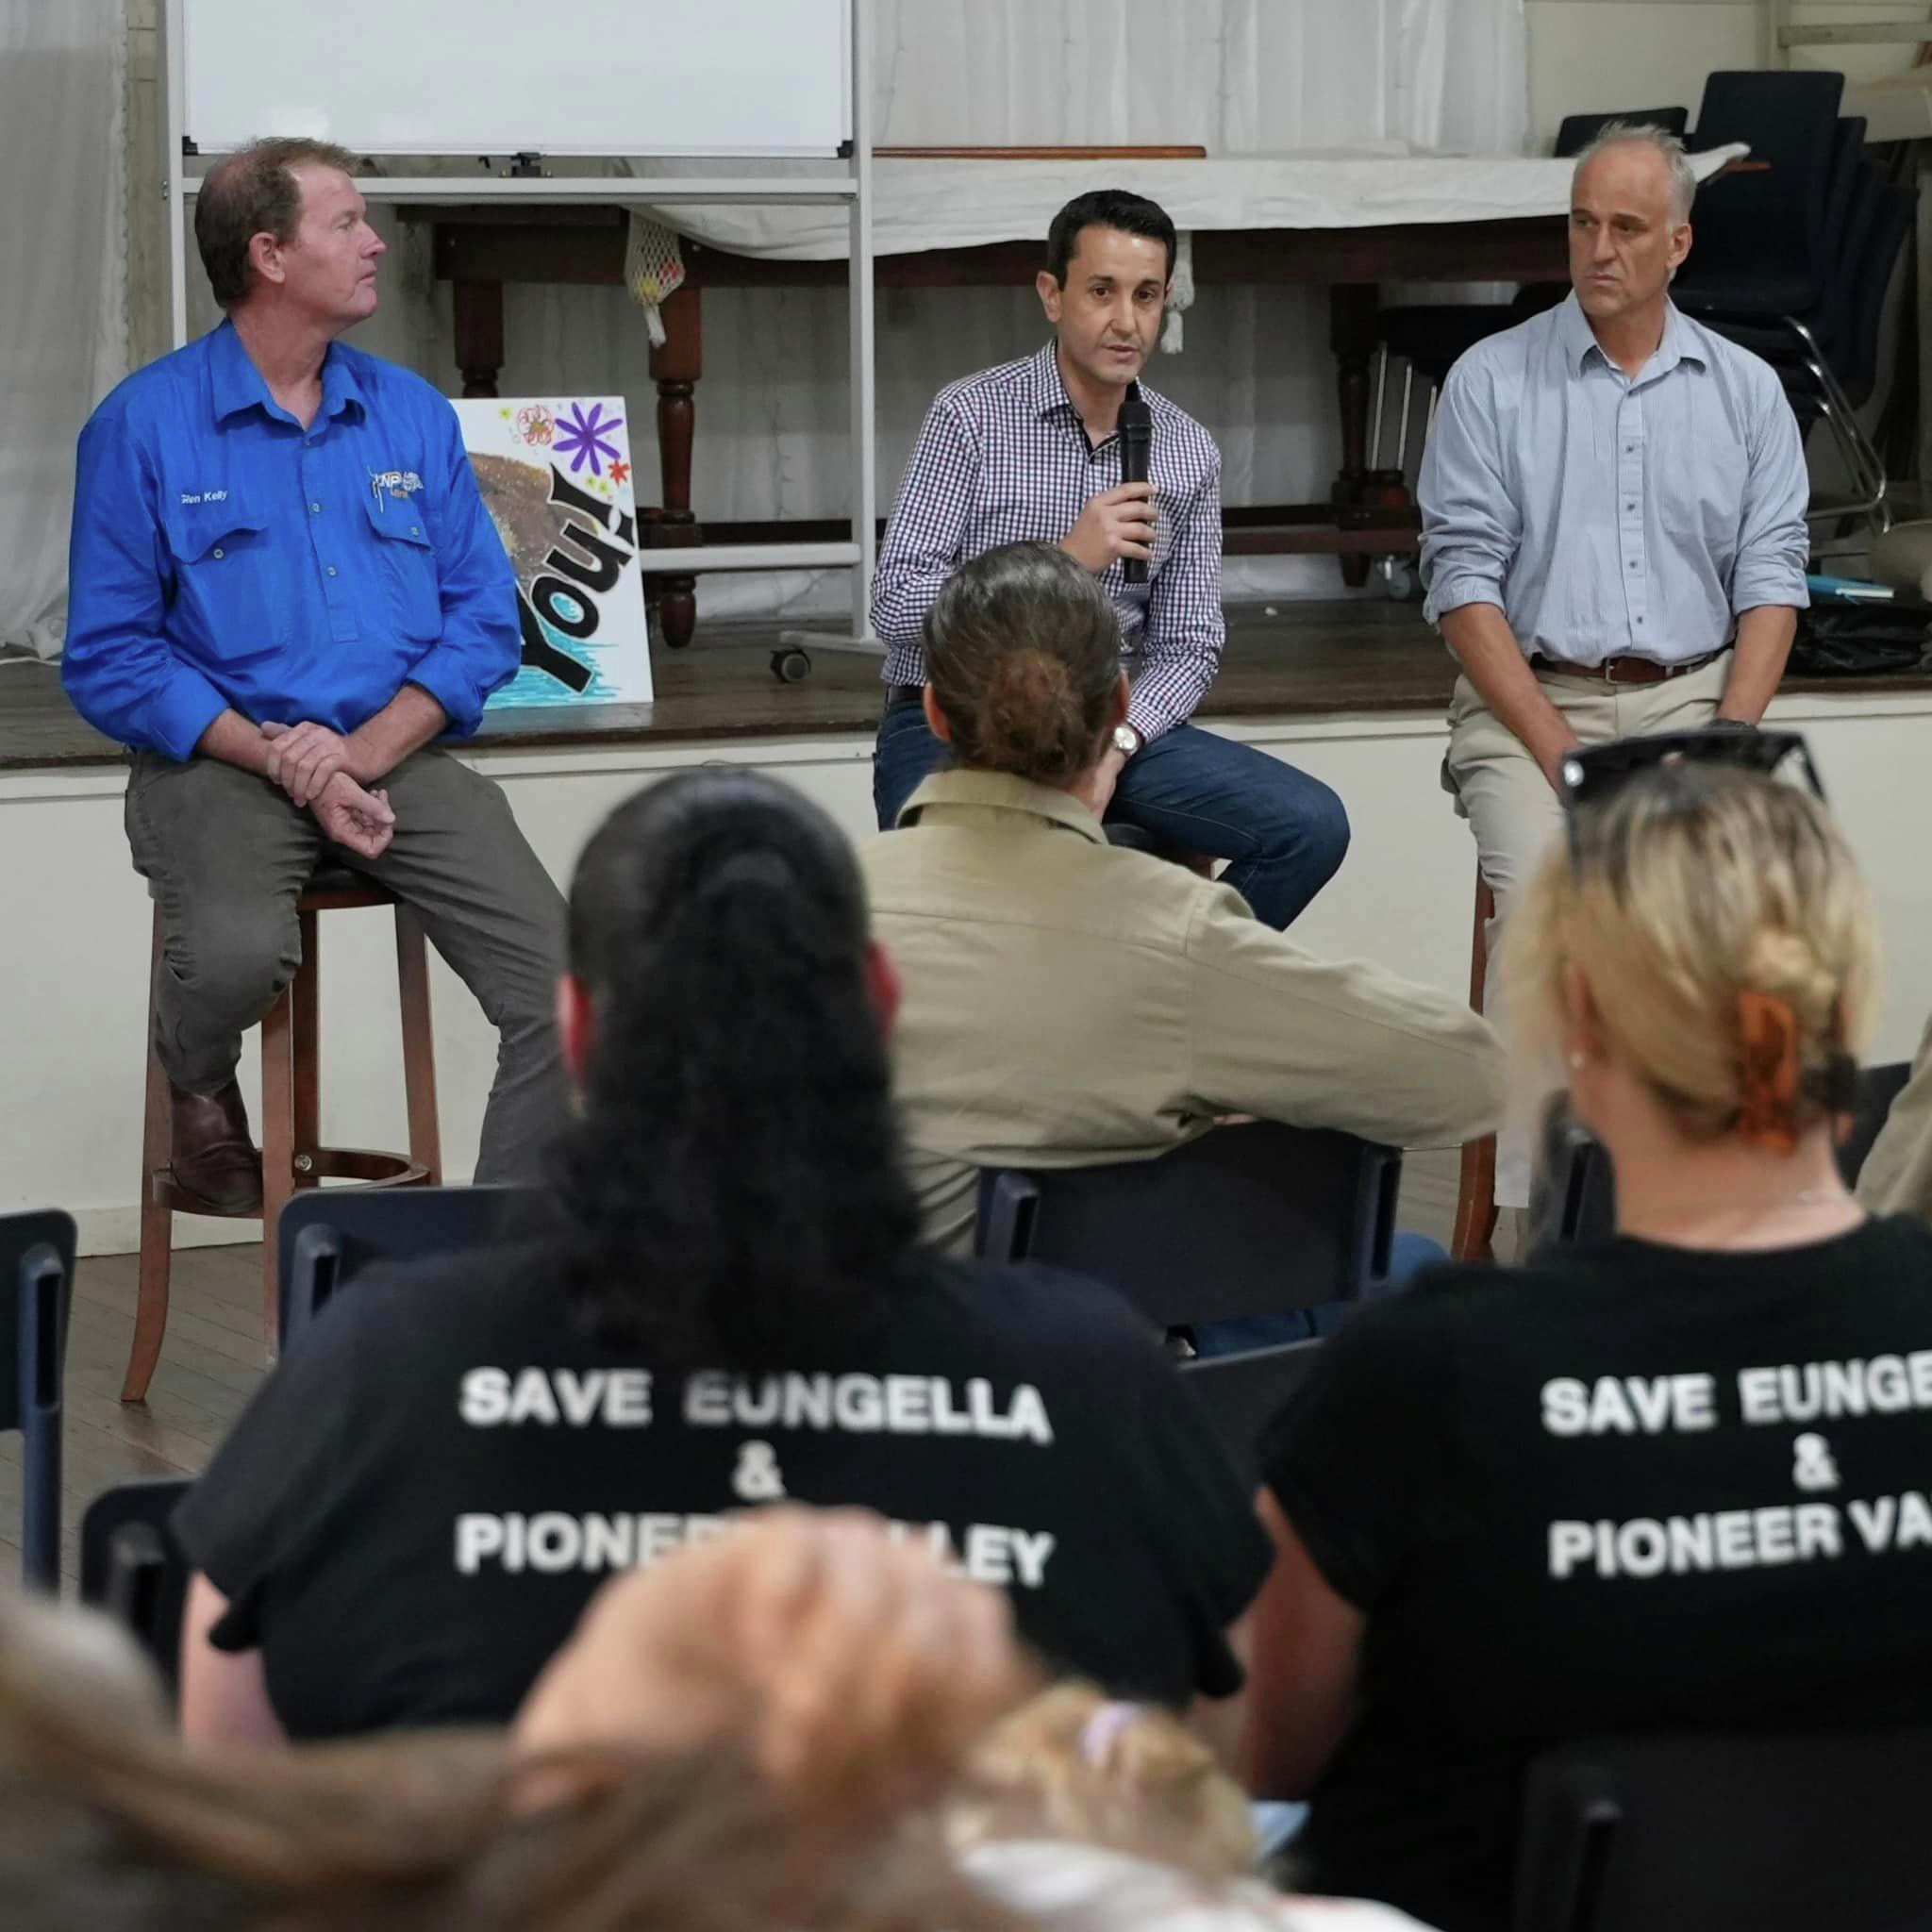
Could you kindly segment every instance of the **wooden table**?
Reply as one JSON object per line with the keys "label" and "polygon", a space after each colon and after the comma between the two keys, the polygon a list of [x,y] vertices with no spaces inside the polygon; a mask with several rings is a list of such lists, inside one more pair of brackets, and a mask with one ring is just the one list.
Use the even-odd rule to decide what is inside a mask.
{"label": "wooden table", "polygon": [[[1349,583],[1364,582],[1372,556],[1411,552],[1420,524],[1407,493],[1367,468],[1369,386],[1380,283],[1559,280],[1566,276],[1565,219],[1551,217],[1324,229],[1196,230],[1191,240],[1197,286],[1328,285],[1341,431],[1341,466],[1328,500],[1314,505],[1231,507],[1224,512],[1228,555],[1334,553]],[[425,205],[402,207],[403,219],[432,224],[435,274],[452,283],[456,357],[465,396],[494,396],[505,356],[503,288],[508,283],[621,284],[628,221],[622,208],[595,205],[519,208]],[[650,353],[660,449],[662,505],[640,513],[647,541],[661,544],[837,540],[850,536],[849,521],[701,524],[690,499],[696,389],[703,372],[703,300],[706,288],[843,286],[848,271],[840,260],[776,260],[727,253],[686,241],[687,282],[663,307],[667,341]],[[1040,264],[1038,242],[1010,242],[877,257],[874,282],[884,290],[1030,285]],[[662,637],[674,649],[690,641],[695,618],[694,577],[654,577]]]}

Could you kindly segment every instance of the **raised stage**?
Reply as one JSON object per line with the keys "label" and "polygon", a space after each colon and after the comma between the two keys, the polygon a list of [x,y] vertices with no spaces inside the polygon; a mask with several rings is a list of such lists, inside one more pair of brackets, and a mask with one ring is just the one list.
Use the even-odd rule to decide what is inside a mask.
{"label": "raised stage", "polygon": [[[131,1247],[136,1227],[149,906],[122,833],[122,754],[75,717],[48,666],[0,667],[0,1208],[61,1204],[76,1213],[90,1252]],[[1467,991],[1474,845],[1439,782],[1452,664],[1415,607],[1371,598],[1234,608],[1226,660],[1201,722],[1279,756],[1333,785],[1350,810],[1354,837],[1345,868],[1294,928],[1296,941],[1324,957],[1365,957],[1424,982]],[[781,685],[770,672],[774,627],[706,626],[686,653],[657,652],[655,705],[495,713],[462,755],[505,786],[525,834],[561,884],[601,817],[639,787],[675,768],[715,761],[764,768],[816,798],[855,839],[871,833],[870,755],[880,698],[874,661],[821,654],[808,681]],[[1907,1056],[1932,1006],[1932,876],[1922,849],[1932,808],[1932,677],[1793,684],[1774,703],[1774,721],[1808,732],[1835,807],[1863,857],[1878,900],[1890,967],[1875,1057]],[[396,1145],[404,1130],[392,951],[386,913],[358,910],[323,920],[323,1133],[338,1145]],[[432,967],[443,1141],[452,1179],[466,1176],[493,1066],[493,1038],[467,993],[439,961]],[[252,1223],[182,1223],[219,1241],[246,1238]],[[242,1071],[252,1106],[256,1088],[252,1042]]]}

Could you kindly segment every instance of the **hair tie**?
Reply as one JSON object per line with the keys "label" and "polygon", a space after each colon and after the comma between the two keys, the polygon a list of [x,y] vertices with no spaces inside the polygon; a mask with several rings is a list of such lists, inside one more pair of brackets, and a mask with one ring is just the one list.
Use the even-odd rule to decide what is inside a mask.
{"label": "hair tie", "polygon": [[1102,1770],[1116,1739],[1141,1717],[1141,1706],[1127,1702],[1107,1702],[1097,1707],[1083,1725],[1078,1740],[1078,1753],[1082,1761],[1091,1769]]}
{"label": "hair tie", "polygon": [[1745,1139],[1774,1153],[1788,1157],[1797,1150],[1796,1111],[1800,1087],[1799,1026],[1790,1004],[1781,997],[1753,991],[1740,991],[1738,1002],[1742,1048],[1740,1130]]}

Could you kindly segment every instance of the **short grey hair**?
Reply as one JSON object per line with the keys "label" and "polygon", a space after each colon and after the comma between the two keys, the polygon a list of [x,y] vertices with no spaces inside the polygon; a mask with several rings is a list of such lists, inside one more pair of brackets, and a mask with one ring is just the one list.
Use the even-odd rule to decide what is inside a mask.
{"label": "short grey hair", "polygon": [[1573,188],[1583,168],[1605,149],[1621,144],[1637,144],[1650,147],[1663,158],[1671,177],[1670,203],[1674,223],[1688,222],[1698,183],[1682,138],[1652,124],[1616,121],[1607,123],[1576,156],[1573,172]]}

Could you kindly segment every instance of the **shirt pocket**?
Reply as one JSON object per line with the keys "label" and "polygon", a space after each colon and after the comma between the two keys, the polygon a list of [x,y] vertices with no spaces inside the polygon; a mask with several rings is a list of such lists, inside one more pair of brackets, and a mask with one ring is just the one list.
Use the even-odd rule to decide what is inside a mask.
{"label": "shirt pocket", "polygon": [[1693,433],[1680,461],[1674,456],[1657,466],[1661,480],[1662,531],[1671,547],[1680,552],[1705,551],[1718,582],[1727,584],[1737,558],[1750,463],[1747,451],[1733,425],[1720,418],[1692,418]]}
{"label": "shirt pocket", "polygon": [[374,539],[375,567],[386,599],[389,619],[398,636],[413,642],[432,642],[441,636],[442,621],[438,563],[427,513],[421,504],[409,498],[364,501],[365,511]]}
{"label": "shirt pocket", "polygon": [[175,569],[175,605],[186,608],[188,642],[213,662],[233,667],[267,658],[289,644],[291,606],[284,561],[275,556],[266,517],[231,499],[223,502],[174,507],[162,512],[163,534]]}

